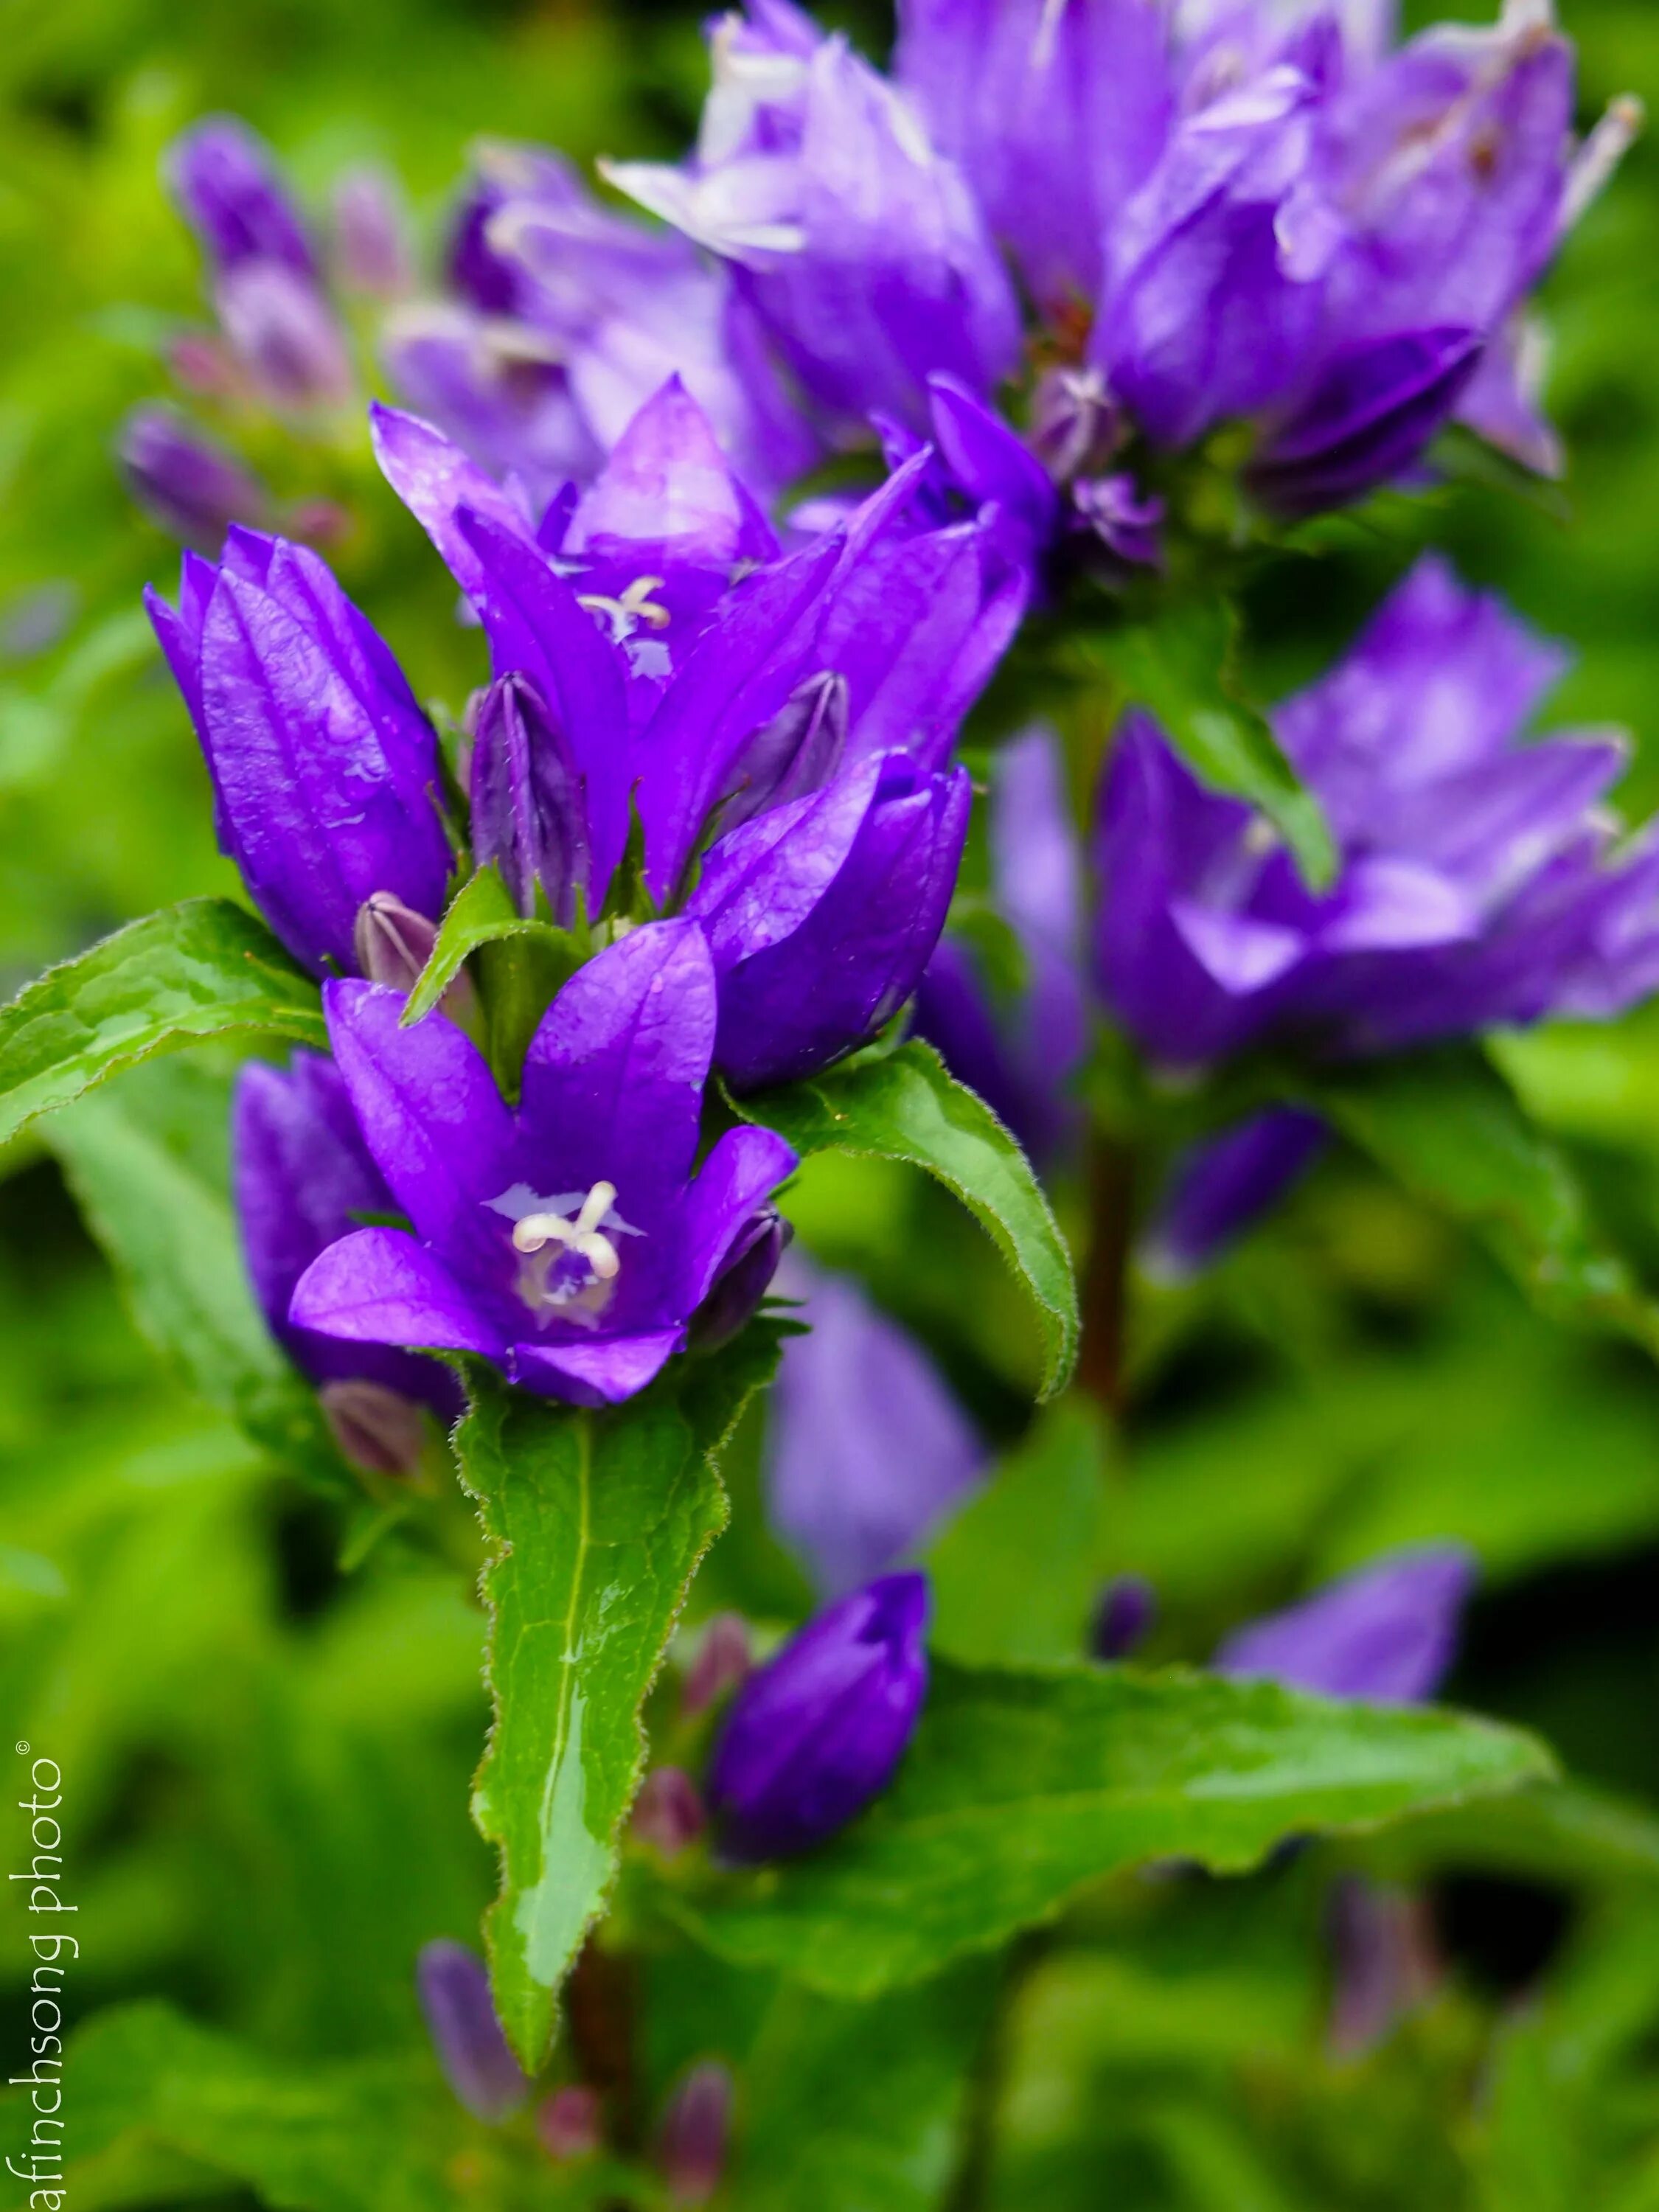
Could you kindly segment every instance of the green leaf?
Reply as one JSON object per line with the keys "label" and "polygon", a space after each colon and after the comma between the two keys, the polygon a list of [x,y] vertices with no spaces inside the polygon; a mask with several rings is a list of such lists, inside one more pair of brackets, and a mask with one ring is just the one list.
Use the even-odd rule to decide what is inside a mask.
{"label": "green leaf", "polygon": [[812,1857],[736,1881],[705,1905],[674,1906],[693,1934],[737,1963],[773,1965],[831,1995],[869,1997],[1052,1917],[1085,1884],[1119,1869],[1173,1856],[1223,1873],[1246,1870],[1291,1835],[1364,1827],[1548,1776],[1548,1753],[1522,1733],[1443,1711],[1349,1705],[1182,1670],[973,1671],[939,1662],[922,1721],[894,1784],[851,1830]]}
{"label": "green leaf", "polygon": [[497,2011],[526,2066],[538,2065],[550,2038],[557,1990],[607,1895],[617,1866],[618,1834],[640,1779],[645,1747],[640,1715],[697,1565],[727,1516],[718,1461],[747,1401],[770,1376],[776,1361],[775,1332],[753,1325],[715,1358],[678,1361],[657,1387],[624,1406],[597,1413],[563,1408],[509,1389],[487,1371],[473,1377],[473,1404],[456,1437],[464,1481],[476,1497],[492,1554],[483,1584],[491,1623],[487,1668],[495,1718],[473,1795],[476,1822],[501,1853],[501,1893],[485,1923]]}
{"label": "green leaf", "polygon": [[836,2002],[792,1984],[783,1984],[766,2014],[744,2071],[744,2127],[732,2199],[740,2212],[933,2212],[950,2177],[968,2069],[989,2009],[993,1977],[978,1964],[869,2006]]}
{"label": "green leaf", "polygon": [[1484,1802],[1412,1818],[1363,1846],[1361,1863],[1381,1879],[1422,1880],[1449,1869],[1492,1869],[1538,1881],[1648,1889],[1659,1883],[1659,1820],[1644,1807],[1577,1782],[1565,1781],[1526,1790],[1498,1803]]}
{"label": "green leaf", "polygon": [[1625,1262],[1601,1237],[1571,1166],[1555,1146],[1529,1121],[1508,1083],[1478,1047],[1459,1045],[1402,1057],[1355,1065],[1297,1086],[1302,1095],[1407,1189],[1474,1232],[1542,1310],[1556,1317],[1595,1322],[1626,1333],[1659,1351],[1659,1312],[1638,1291]]}
{"label": "green leaf", "polygon": [[83,1098],[53,1118],[46,1133],[90,1227],[114,1267],[142,1328],[211,1403],[233,1417],[257,1443],[323,1487],[356,1498],[360,1492],[335,1446],[313,1394],[271,1336],[253,1298],[244,1268],[227,1183],[231,1076],[191,1059],[133,1070],[108,1091]]}
{"label": "green leaf", "polygon": [[802,1155],[829,1149],[904,1162],[924,1169],[951,1191],[980,1222],[1030,1297],[1041,1329],[1044,1352],[1043,1397],[1062,1389],[1074,1365],[1079,1327],[1076,1290],[1069,1255],[1047,1199],[1016,1140],[975,1093],[953,1080],[932,1047],[914,1040],[884,1057],[849,1061],[812,1079],[733,1101],[738,1114],[782,1134]]}
{"label": "green leaf", "polygon": [[497,866],[482,867],[463,887],[447,910],[428,960],[410,995],[402,1019],[404,1026],[417,1020],[435,1007],[471,955],[486,945],[516,937],[530,940],[568,975],[580,963],[580,949],[573,934],[547,921],[523,917],[514,905]]}
{"label": "green leaf", "polygon": [[1025,1442],[997,1468],[987,1487],[950,1521],[926,1561],[933,1583],[933,1648],[969,1664],[1073,1662],[1085,1656],[1091,1612],[1101,1589],[1107,1435],[1100,1412],[1089,1401],[1074,1396],[1049,1407]]}
{"label": "green leaf", "polygon": [[269,1031],[325,1049],[327,1039],[316,984],[293,963],[263,924],[227,900],[199,899],[147,916],[40,976],[0,1011],[0,1144],[38,1115],[62,1107],[123,1067],[193,1042],[232,1032]]}
{"label": "green leaf", "polygon": [[1335,878],[1336,850],[1318,801],[1298,781],[1264,714],[1244,699],[1236,675],[1238,622],[1225,600],[1178,604],[1152,623],[1135,624],[1090,639],[1090,649],[1104,654],[1127,700],[1152,714],[1201,783],[1243,799],[1259,809],[1281,831],[1310,888],[1326,889]]}

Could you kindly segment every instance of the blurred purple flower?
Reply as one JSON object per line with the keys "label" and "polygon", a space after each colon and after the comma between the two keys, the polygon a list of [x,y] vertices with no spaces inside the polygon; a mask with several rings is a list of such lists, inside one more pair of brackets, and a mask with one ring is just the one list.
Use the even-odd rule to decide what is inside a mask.
{"label": "blurred purple flower", "polygon": [[168,178],[183,211],[219,273],[249,263],[284,266],[299,277],[315,282],[319,267],[303,223],[267,144],[237,118],[220,115],[197,123],[173,142],[166,159]]}
{"label": "blurred purple flower", "polygon": [[504,2119],[523,2102],[530,2086],[507,2045],[494,2008],[484,1962],[465,1947],[451,1941],[435,1941],[423,1947],[417,1961],[417,1985],[432,2041],[447,2079],[459,2100],[478,2118],[490,2123]]}
{"label": "blurred purple flower", "polygon": [[1453,1660],[1459,1618],[1475,1580],[1475,1562],[1461,1546],[1437,1546],[1401,1553],[1328,1586],[1284,1612],[1247,1624],[1223,1643],[1212,1663],[1216,1672],[1241,1680],[1265,1679],[1323,1696],[1390,1704],[1419,1703],[1431,1698]]}
{"label": "blurred purple flower", "polygon": [[270,504],[267,494],[250,471],[174,410],[163,404],[144,404],[133,410],[122,427],[117,448],[123,475],[135,500],[160,526],[198,552],[216,555],[233,524],[258,526],[265,518]]}

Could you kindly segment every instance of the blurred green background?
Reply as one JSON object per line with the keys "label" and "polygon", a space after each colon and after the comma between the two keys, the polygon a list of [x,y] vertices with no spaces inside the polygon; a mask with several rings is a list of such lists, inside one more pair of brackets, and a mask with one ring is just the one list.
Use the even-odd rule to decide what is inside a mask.
{"label": "blurred green background", "polygon": [[[1105,1902],[1076,1950],[1030,1985],[999,2203],[1151,2212],[1286,2212],[1296,2206],[1646,2212],[1659,2207],[1659,1376],[1634,1354],[1549,1328],[1456,1237],[1339,1153],[1267,1231],[1196,1291],[1147,1303],[1139,1350],[1145,1389],[1095,1566],[1148,1571],[1164,1595],[1159,1652],[1200,1659],[1231,1622],[1398,1541],[1462,1536],[1486,1571],[1453,1696],[1544,1729],[1578,1774],[1620,1799],[1587,1808],[1579,1838],[1520,1851],[1519,1875],[1426,1851],[1450,1978],[1424,2018],[1364,2067],[1334,2066],[1322,2044],[1316,1878],[1295,1865],[1171,1911],[1151,1891]],[[257,2048],[274,2074],[164,2024],[85,2060],[78,2204],[552,2203],[474,2131],[426,2143],[445,2097],[421,2051],[410,1966],[422,1941],[472,1933],[492,1873],[465,1808],[483,1724],[478,1620],[450,1566],[394,1543],[344,1577],[331,1517],[151,1353],[41,1143],[0,1157],[0,1678],[16,1734],[62,1764],[82,1948],[72,2012],[155,1996]],[[199,264],[158,176],[166,142],[197,114],[230,107],[267,134],[314,208],[341,167],[368,158],[397,172],[429,254],[473,136],[539,138],[576,155],[676,150],[692,128],[704,78],[696,8],[416,0],[3,0],[0,41],[0,969],[7,989],[131,915],[234,880],[212,848],[205,773],[137,604],[142,584],[171,579],[174,550],[131,506],[111,457],[124,410],[166,387],[161,345],[201,311]],[[1659,806],[1659,150],[1641,143],[1571,245],[1544,295],[1555,343],[1549,396],[1571,459],[1565,484],[1523,489],[1474,470],[1395,518],[1333,526],[1323,561],[1285,560],[1261,578],[1252,607],[1258,681],[1267,696],[1324,662],[1422,543],[1437,542],[1577,653],[1550,719],[1627,724],[1637,742],[1623,802],[1635,818]],[[902,1304],[995,1436],[1016,1427],[1026,1357],[927,1194],[854,1176],[802,1200],[808,1237]],[[1620,1242],[1659,1279],[1659,1021],[1642,1013],[1613,1029],[1505,1042],[1504,1060],[1535,1110],[1571,1146]],[[337,565],[429,695],[459,707],[477,648],[450,620],[453,592],[352,435],[325,453],[259,452],[279,493],[331,489],[354,511]],[[149,1072],[174,1139],[155,1169],[183,1239],[228,1240],[214,1183],[211,1063]],[[1583,121],[1628,89],[1659,108],[1659,9],[1651,0],[1563,0],[1582,58]],[[730,1995],[705,1966],[682,1989],[665,1966],[655,2077],[664,2078]],[[728,1540],[707,1589],[763,1611],[781,1567]],[[0,1925],[0,2056],[22,2049],[21,1938]],[[925,2197],[833,2194],[823,2179],[763,2202],[894,2212]],[[330,2124],[357,2142],[362,2175],[293,2173]],[[876,50],[890,27],[874,4],[838,13]],[[132,2133],[133,2081],[154,2075],[148,2124]]]}

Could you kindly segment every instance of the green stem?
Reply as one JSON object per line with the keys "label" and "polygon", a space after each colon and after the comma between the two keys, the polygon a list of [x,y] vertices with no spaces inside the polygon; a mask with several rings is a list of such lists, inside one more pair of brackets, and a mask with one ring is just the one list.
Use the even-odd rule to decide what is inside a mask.
{"label": "green stem", "polygon": [[957,2166],[943,2203],[943,2212],[987,2212],[994,2172],[998,2126],[1012,2056],[1014,2018],[1024,1986],[1050,1947],[1047,1932],[1031,1930],[1016,1940],[1004,1957],[1001,1978],[969,2076]]}

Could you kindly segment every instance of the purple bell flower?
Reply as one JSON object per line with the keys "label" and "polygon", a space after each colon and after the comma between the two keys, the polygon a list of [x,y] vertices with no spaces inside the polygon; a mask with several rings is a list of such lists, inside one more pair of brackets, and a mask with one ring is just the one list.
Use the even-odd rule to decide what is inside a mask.
{"label": "purple bell flower", "polygon": [[948,938],[933,955],[917,999],[916,1027],[938,1048],[957,1077],[979,1092],[1035,1158],[1048,1159],[1074,1135],[1079,1118],[1066,1090],[1088,1046],[1089,1010],[1083,953],[1085,893],[1079,843],[1067,801],[1060,748],[1054,732],[1038,726],[1001,747],[992,768],[988,833],[995,903],[1016,934],[1026,966],[1025,986],[1012,1006],[995,1004],[966,945]]}
{"label": "purple bell flower", "polygon": [[441,915],[453,861],[439,807],[440,772],[436,739],[386,644],[342,591],[325,563],[309,549],[238,528],[231,531],[218,568],[186,552],[177,609],[147,589],[149,616],[196,726],[213,780],[219,843],[236,861],[256,904],[293,956],[314,970],[354,969],[359,909],[377,892],[389,892],[419,915]]}
{"label": "purple bell flower", "polygon": [[1518,729],[1560,664],[1496,602],[1464,590],[1445,563],[1431,557],[1413,570],[1333,673],[1277,710],[1274,726],[1293,764],[1323,805],[1342,858],[1331,890],[1310,893],[1273,833],[1243,803],[1202,790],[1146,716],[1131,715],[1120,731],[1103,785],[1096,860],[1103,888],[1096,942],[1098,982],[1109,1006],[1152,1058],[1171,1070],[1199,1066],[1267,1040],[1348,1054],[1383,1051],[1554,1013],[1600,1012],[1633,1003],[1659,983],[1659,853],[1650,838],[1618,850],[1600,800],[1624,761],[1619,741],[1598,734],[1518,744]]}
{"label": "purple bell flower", "polygon": [[509,2047],[493,2007],[487,1971],[482,1960],[461,1944],[440,1940],[425,1945],[417,1960],[417,1988],[439,2063],[458,2100],[478,2119],[494,2123],[505,2118],[520,2106],[528,2094],[529,2083]]}
{"label": "purple bell flower", "polygon": [[222,271],[215,289],[215,302],[225,337],[269,402],[279,408],[305,410],[344,406],[356,397],[356,381],[343,330],[328,300],[309,278],[276,261],[243,261]]}
{"label": "purple bell flower", "polygon": [[1212,1663],[1216,1672],[1239,1680],[1265,1679],[1324,1696],[1391,1704],[1419,1703],[1431,1698],[1452,1662],[1460,1614],[1475,1581],[1475,1561],[1462,1547],[1443,1545],[1400,1553],[1329,1585],[1284,1612],[1245,1625],[1223,1644]]}
{"label": "purple bell flower", "polygon": [[395,178],[379,167],[363,166],[348,171],[337,180],[332,193],[333,258],[339,281],[349,289],[372,298],[390,299],[407,289],[412,280],[406,210]]}
{"label": "purple bell flower", "polygon": [[481,866],[498,862],[510,895],[522,915],[535,915],[538,886],[556,921],[567,928],[574,922],[578,898],[588,896],[590,872],[586,812],[580,776],[564,737],[530,680],[513,673],[491,684],[477,710],[471,769],[471,830],[475,857]]}
{"label": "purple bell flower", "polygon": [[170,149],[167,166],[171,184],[183,211],[219,272],[257,263],[278,265],[313,283],[319,271],[302,222],[265,143],[237,118],[222,116],[204,119],[182,134]]}
{"label": "purple bell flower", "polygon": [[352,1344],[291,1325],[289,1310],[295,1285],[317,1255],[355,1228],[363,1215],[396,1212],[396,1204],[366,1148],[341,1079],[331,1061],[298,1049],[286,1072],[258,1060],[246,1064],[238,1075],[232,1118],[233,1188],[245,1259],[258,1302],[273,1334],[299,1368],[319,1387],[350,1456],[382,1472],[404,1472],[420,1450],[421,1431],[399,1409],[423,1403],[448,1423],[462,1410],[459,1385],[441,1364],[403,1350],[367,1343]]}
{"label": "purple bell flower", "polygon": [[910,1572],[885,1577],[842,1598],[817,1615],[744,1685],[734,1700],[714,1752],[708,1791],[724,1850],[735,1862],[753,1863],[800,1855],[823,1843],[857,1816],[889,1784],[915,1729],[927,1690],[927,1666],[924,1639],[930,1600],[925,1575]]}
{"label": "purple bell flower", "polygon": [[699,2207],[711,2200],[724,2178],[729,2146],[733,2087],[732,2071],[719,2061],[705,2061],[691,2068],[677,2087],[663,2114],[655,2146],[655,2159],[672,2205]]}
{"label": "purple bell flower", "polygon": [[966,834],[972,793],[965,769],[927,776],[903,755],[894,752],[856,765],[821,792],[777,807],[716,841],[687,908],[706,927],[720,988],[717,1064],[737,1090],[750,1090],[813,1073],[876,1034],[914,993],[945,925]]}
{"label": "purple bell flower", "polygon": [[1091,1655],[1102,1662],[1111,1662],[1127,1658],[1140,1646],[1154,1624],[1158,1610],[1156,1593],[1151,1583],[1143,1577],[1127,1573],[1114,1579],[1103,1590],[1097,1609],[1091,1640]]}
{"label": "purple bell flower", "polygon": [[810,1334],[787,1340],[771,1406],[765,1467],[769,1518],[779,1534],[805,1563],[820,1593],[832,1599],[861,1585],[920,1548],[931,1531],[981,1483],[988,1464],[985,1448],[926,1355],[906,1330],[874,1308],[851,1279],[822,1273],[792,1258],[782,1288],[805,1301],[798,1317],[810,1323]]}
{"label": "purple bell flower", "polygon": [[918,428],[926,421],[926,380],[937,370],[959,377],[973,392],[988,392],[1015,366],[1020,337],[1014,295],[963,173],[933,149],[909,100],[850,51],[842,37],[823,38],[807,17],[778,0],[718,20],[710,33],[714,79],[695,161],[686,172],[646,163],[611,164],[606,173],[623,191],[737,267],[745,298],[806,390],[831,416],[859,419],[878,410]]}
{"label": "purple bell flower", "polygon": [[1245,1229],[1267,1211],[1299,1179],[1323,1148],[1328,1133],[1320,1117],[1294,1108],[1267,1110],[1191,1149],[1177,1164],[1171,1191],[1162,1204],[1152,1231],[1146,1262],[1152,1274],[1166,1281],[1182,1282],[1200,1273]]}
{"label": "purple bell flower", "polygon": [[173,410],[161,404],[143,404],[133,410],[124,423],[117,447],[123,475],[134,498],[157,523],[197,552],[216,553],[233,524],[258,526],[270,506],[267,494],[249,471]]}
{"label": "purple bell flower", "polygon": [[618,1401],[644,1388],[686,1341],[688,1328],[752,1221],[796,1164],[794,1152],[773,1133],[744,1127],[723,1134],[692,1177],[717,1012],[714,970],[701,928],[683,920],[637,927],[579,970],[555,1000],[529,1045],[518,1111],[506,1106],[477,1048],[440,1012],[404,1028],[398,995],[360,981],[327,984],[324,999],[337,1062],[368,1148],[414,1230],[362,1227],[327,1249],[310,1267],[293,1295],[291,1322],[339,1339],[468,1352],[491,1360],[526,1389],[588,1406]]}

